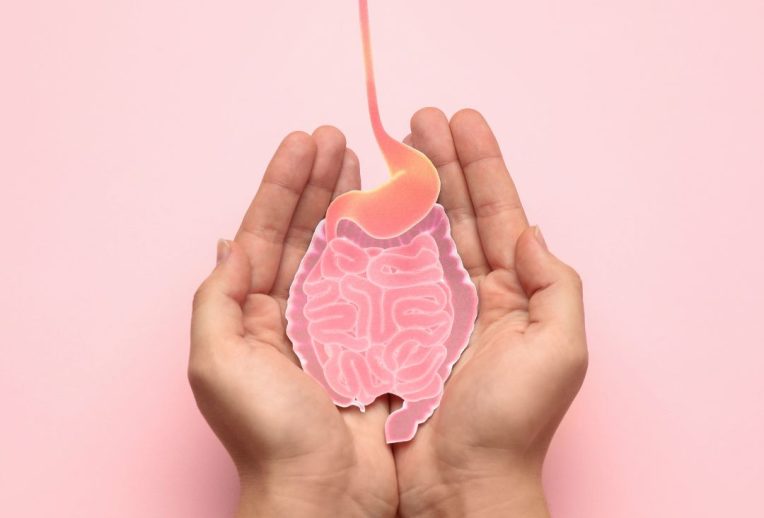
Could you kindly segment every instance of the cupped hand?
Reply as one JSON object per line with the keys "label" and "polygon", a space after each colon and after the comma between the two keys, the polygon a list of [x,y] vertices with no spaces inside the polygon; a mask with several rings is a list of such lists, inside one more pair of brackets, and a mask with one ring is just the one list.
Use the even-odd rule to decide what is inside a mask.
{"label": "cupped hand", "polygon": [[478,317],[469,345],[446,384],[441,405],[410,442],[395,445],[394,451],[398,480],[401,516],[544,516],[548,515],[541,485],[541,469],[550,439],[584,379],[587,363],[581,283],[577,273],[550,253],[537,227],[529,227],[517,193],[492,132],[481,115],[473,110],[461,110],[449,121],[438,109],[422,109],[412,117],[412,133],[405,141],[429,156],[438,170],[442,183],[439,201],[447,211],[457,249],[479,293]]}
{"label": "cupped hand", "polygon": [[380,398],[361,413],[355,408],[337,409],[319,384],[302,371],[285,332],[285,308],[289,287],[314,231],[332,198],[348,190],[361,188],[358,160],[346,145],[344,136],[333,127],[321,127],[311,135],[299,132],[286,136],[266,170],[261,184],[234,240],[218,243],[218,265],[200,287],[194,297],[189,378],[200,409],[233,458],[241,478],[240,516],[358,516],[381,517],[394,515],[398,504],[393,456],[383,437],[383,424],[389,413],[388,397]]}

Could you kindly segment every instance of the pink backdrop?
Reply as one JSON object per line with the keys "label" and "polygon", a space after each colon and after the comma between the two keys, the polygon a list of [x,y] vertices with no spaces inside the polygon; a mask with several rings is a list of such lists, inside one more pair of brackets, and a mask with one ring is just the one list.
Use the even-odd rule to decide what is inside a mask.
{"label": "pink backdrop", "polygon": [[[55,1],[24,0],[0,5],[0,221],[3,243],[0,310],[0,514],[4,516],[129,517],[207,517],[231,514],[238,486],[230,461],[197,412],[185,379],[190,299],[197,284],[213,266],[216,238],[232,236],[277,142],[287,131],[331,123],[343,129],[360,156],[365,186],[377,185],[385,176],[366,116],[356,4],[351,0],[320,2],[91,0]],[[763,474],[764,248],[762,241],[764,178],[764,3],[755,1],[672,0],[551,2],[373,0],[371,14],[383,120],[393,135],[405,136],[410,115],[420,106],[437,105],[449,113],[467,105],[481,110],[495,127],[532,221],[541,225],[550,247],[580,270],[585,282],[592,367],[582,392],[561,428],[548,460],[546,482],[554,514],[571,518],[764,516]]]}

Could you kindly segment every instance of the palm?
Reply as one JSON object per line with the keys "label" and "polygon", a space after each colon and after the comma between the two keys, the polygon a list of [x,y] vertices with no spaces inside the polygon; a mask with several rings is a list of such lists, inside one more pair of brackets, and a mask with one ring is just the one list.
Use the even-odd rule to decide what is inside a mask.
{"label": "palm", "polygon": [[[400,485],[414,496],[425,492],[434,485],[457,482],[453,477],[476,476],[471,470],[476,459],[487,451],[493,456],[498,451],[525,451],[551,416],[549,411],[551,398],[541,397],[546,391],[542,384],[552,375],[539,375],[539,369],[553,369],[554,362],[544,357],[546,349],[532,347],[525,332],[528,327],[527,300],[513,274],[505,270],[497,270],[477,279],[480,311],[469,346],[454,369],[446,385],[441,404],[431,419],[424,424],[411,442],[397,446],[395,452]],[[507,311],[509,301],[515,308]],[[433,469],[421,469],[426,465]]]}
{"label": "palm", "polygon": [[[301,457],[306,461],[300,464],[300,476],[334,478],[347,487],[352,487],[372,501],[387,503],[394,509],[396,498],[395,472],[390,449],[385,444],[381,430],[389,411],[386,399],[378,401],[368,407],[365,414],[360,414],[357,409],[338,409],[326,395],[324,389],[301,369],[286,335],[284,325],[285,300],[274,296],[250,295],[243,312],[244,340],[248,346],[238,370],[240,400],[249,402],[249,407],[242,412],[249,420],[249,428],[260,443],[261,450],[273,461]],[[275,433],[270,437],[263,437],[261,425],[266,421],[270,428]]]}
{"label": "palm", "polygon": [[[527,300],[521,289],[517,292],[514,288],[516,281],[511,273],[504,270],[496,270],[477,280],[481,308],[469,346],[449,379],[441,406],[432,423],[436,431],[447,432],[450,438],[466,447],[480,445],[496,445],[504,440],[504,432],[500,438],[493,435],[500,429],[504,431],[515,427],[513,421],[522,422],[522,417],[507,410],[519,406],[508,399],[517,398],[524,392],[523,381],[514,371],[523,371],[527,362],[526,352],[521,350],[522,335],[528,325],[527,312]],[[511,300],[516,309],[506,313],[506,305],[498,302],[502,300]],[[494,388],[500,397],[486,397],[485,390],[487,386]],[[468,411],[471,418],[465,422],[464,417]]]}
{"label": "palm", "polygon": [[[478,288],[480,311],[469,345],[455,367],[445,386],[443,398],[440,405],[430,420],[421,426],[412,442],[395,445],[396,464],[401,485],[410,497],[418,498],[436,483],[446,483],[440,480],[445,470],[465,471],[469,469],[469,451],[482,446],[503,446],[503,437],[496,437],[496,431],[515,427],[515,423],[507,423],[520,417],[507,412],[513,405],[504,399],[518,395],[518,380],[511,372],[517,368],[517,345],[527,324],[527,318],[524,309],[525,297],[515,291],[513,275],[504,269],[472,278]],[[513,299],[518,309],[508,313],[502,310],[502,316],[490,316],[503,307],[498,302]],[[488,397],[485,391],[488,385],[502,397]]]}
{"label": "palm", "polygon": [[[552,372],[558,362],[549,353],[548,348],[534,347],[534,341],[545,338],[529,334],[528,301],[514,273],[499,268],[478,281],[481,309],[469,347],[460,363],[456,367],[446,389],[438,420],[433,418],[433,427],[442,435],[447,432],[450,439],[469,447],[494,447],[523,451],[546,423],[539,421],[549,417],[550,398],[545,396],[549,391],[543,386],[551,379],[558,379]],[[469,420],[463,420],[467,412],[471,415]],[[491,387],[491,394],[486,394],[486,387]]]}

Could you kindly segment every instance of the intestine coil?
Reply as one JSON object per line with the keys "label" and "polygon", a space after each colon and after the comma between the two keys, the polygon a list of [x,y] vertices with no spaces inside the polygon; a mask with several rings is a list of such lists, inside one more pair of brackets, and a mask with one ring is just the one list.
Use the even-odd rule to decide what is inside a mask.
{"label": "intestine coil", "polygon": [[384,185],[368,191],[351,191],[335,199],[329,207],[325,220],[319,224],[290,289],[286,313],[288,335],[304,370],[321,384],[337,406],[357,406],[362,410],[379,396],[388,393],[402,397],[404,405],[389,416],[385,426],[387,443],[411,440],[419,426],[436,410],[442,396],[444,383],[469,340],[477,310],[477,293],[456,251],[445,212],[436,202],[440,187],[437,171],[424,154],[391,138],[382,128],[377,103],[371,56],[367,0],[359,0],[369,113],[376,138],[392,176]]}

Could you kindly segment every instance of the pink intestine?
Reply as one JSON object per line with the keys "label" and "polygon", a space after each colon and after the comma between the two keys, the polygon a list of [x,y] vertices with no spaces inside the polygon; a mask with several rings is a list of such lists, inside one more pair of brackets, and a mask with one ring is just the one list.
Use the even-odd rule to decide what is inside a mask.
{"label": "pink intestine", "polygon": [[328,242],[320,259],[308,273],[303,289],[307,297],[304,313],[317,357],[322,359],[325,381],[335,392],[361,407],[370,403],[380,394],[393,393],[408,401],[416,401],[433,397],[442,391],[443,381],[438,372],[447,352],[443,344],[453,324],[454,310],[451,301],[451,291],[444,279],[436,242],[430,234],[422,233],[407,244],[386,249],[378,247],[363,248],[347,238],[336,238]]}
{"label": "pink intestine", "polygon": [[335,404],[344,407],[355,405],[362,409],[378,396],[387,393],[399,395],[404,404],[389,415],[384,426],[387,443],[411,440],[417,429],[436,409],[443,395],[444,382],[467,345],[477,313],[477,292],[456,251],[448,219],[442,206],[435,204],[425,218],[403,234],[390,238],[379,238],[369,235],[355,221],[339,221],[336,238],[327,240],[325,221],[319,224],[291,287],[286,310],[287,334],[303,369],[325,389]]}

